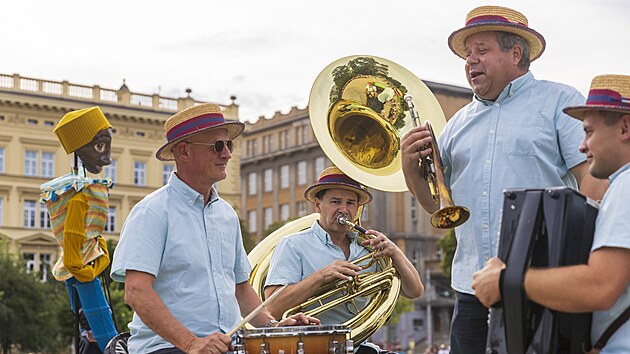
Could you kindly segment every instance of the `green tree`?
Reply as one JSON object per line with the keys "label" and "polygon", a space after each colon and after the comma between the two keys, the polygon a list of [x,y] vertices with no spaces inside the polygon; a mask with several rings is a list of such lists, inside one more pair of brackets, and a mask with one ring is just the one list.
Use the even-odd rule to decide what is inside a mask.
{"label": "green tree", "polygon": [[396,303],[393,311],[391,315],[385,324],[393,325],[397,325],[400,320],[400,318],[404,313],[412,311],[414,308],[414,304],[413,300],[400,296],[399,297]]}
{"label": "green tree", "polygon": [[44,353],[58,352],[71,342],[72,330],[72,313],[70,309],[64,285],[56,281],[42,282],[41,275],[34,273],[27,273],[25,263],[15,255],[7,253],[6,247],[0,246],[0,347],[3,353],[9,353],[13,347],[23,351],[36,351]]}
{"label": "green tree", "polygon": [[442,250],[442,254],[440,266],[445,275],[450,278],[451,274],[451,268],[453,259],[457,244],[457,242],[454,229],[449,229],[444,236],[439,239],[437,243],[438,247]]}
{"label": "green tree", "polygon": [[290,222],[297,219],[299,217],[294,217],[288,219],[284,221],[278,221],[271,224],[264,230],[261,236],[261,241],[281,227]]}
{"label": "green tree", "polygon": [[253,235],[249,232],[246,224],[245,221],[239,218],[239,222],[241,230],[241,232],[243,240],[243,244],[247,254],[248,253],[256,246],[256,244]]}
{"label": "green tree", "polygon": [[[124,283],[114,282],[110,276],[110,267],[108,267],[104,275],[108,278],[110,295],[111,297],[111,305],[114,316],[116,322],[116,326],[119,332],[123,332],[128,331],[128,324],[132,319],[133,315],[133,311],[130,306],[125,303],[124,298]],[[113,257],[117,243],[111,240],[107,240],[107,245],[111,260]]]}

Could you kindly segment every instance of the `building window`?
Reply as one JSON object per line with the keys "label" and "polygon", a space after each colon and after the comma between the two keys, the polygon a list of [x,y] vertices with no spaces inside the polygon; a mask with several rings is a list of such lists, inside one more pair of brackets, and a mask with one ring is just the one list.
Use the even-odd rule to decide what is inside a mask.
{"label": "building window", "polygon": [[365,222],[369,220],[369,213],[368,204],[364,204],[360,220],[363,222]]}
{"label": "building window", "polygon": [[273,135],[270,134],[263,137],[263,153],[269,153],[274,151],[273,140]]}
{"label": "building window", "polygon": [[30,228],[34,228],[36,224],[35,220],[36,218],[36,212],[37,210],[36,205],[36,201],[34,200],[25,200],[24,203],[24,208],[23,212],[24,216],[23,226],[26,227]]}
{"label": "building window", "polygon": [[289,205],[287,204],[284,204],[280,205],[280,215],[281,221],[285,221],[289,219]]}
{"label": "building window", "polygon": [[27,119],[27,124],[30,125],[36,125],[38,124],[38,120],[36,119],[31,118]]}
{"label": "building window", "polygon": [[105,224],[104,231],[110,233],[111,233],[115,232],[116,224],[116,207],[114,206],[110,206],[109,209],[106,225]]}
{"label": "building window", "polygon": [[[34,253],[24,253],[23,256],[26,266],[26,271],[29,273],[37,270],[39,272],[41,281],[44,282],[48,279],[48,275],[50,271],[52,262],[52,255],[48,253],[42,253],[38,254]],[[39,260],[39,263],[36,261]]]}
{"label": "building window", "polygon": [[256,138],[247,141],[247,156],[248,156],[252,157],[256,155]]}
{"label": "building window", "polygon": [[303,216],[307,214],[307,206],[306,201],[299,201],[298,203],[297,201],[298,216]]}
{"label": "building window", "polygon": [[412,221],[416,221],[418,220],[417,211],[417,202],[416,198],[412,197],[411,198],[411,205],[410,209],[411,213],[411,219]]}
{"label": "building window", "polygon": [[280,168],[280,186],[283,190],[284,189],[289,187],[289,165],[282,165]]}
{"label": "building window", "polygon": [[252,172],[248,174],[248,195],[254,195],[257,193],[256,188],[256,184],[257,174],[256,172]]}
{"label": "building window", "polygon": [[4,173],[5,169],[5,149],[2,147],[0,147],[0,173]]}
{"label": "building window", "polygon": [[172,164],[164,164],[163,167],[162,175],[163,181],[163,185],[165,185],[167,184],[171,174],[174,170],[174,165]]}
{"label": "building window", "polygon": [[297,175],[298,185],[303,185],[307,183],[306,172],[306,161],[299,161],[297,165]]}
{"label": "building window", "polygon": [[25,151],[24,160],[24,175],[29,176],[37,176],[37,167],[38,153],[35,151],[27,151],[29,150]]}
{"label": "building window", "polygon": [[48,152],[42,152],[41,157],[41,176],[44,177],[53,177],[55,173],[54,170],[54,153]]}
{"label": "building window", "polygon": [[40,278],[42,282],[46,282],[51,268],[51,262],[52,258],[51,254],[47,253],[40,253],[39,256],[39,270],[41,278]]}
{"label": "building window", "polygon": [[146,183],[146,164],[143,162],[135,161],[134,164],[134,184],[137,185],[144,186]]}
{"label": "building window", "polygon": [[273,170],[270,168],[264,170],[264,191],[267,192],[271,191],[272,190],[273,174]]}
{"label": "building window", "polygon": [[304,143],[308,143],[310,141],[309,134],[309,130],[308,125],[304,125],[302,131],[302,139]]}
{"label": "building window", "polygon": [[256,228],[256,210],[252,210],[248,212],[248,222],[249,232],[254,233],[257,231]]}
{"label": "building window", "polygon": [[46,205],[42,203],[39,203],[39,216],[40,214],[39,223],[39,227],[43,229],[47,228],[51,228],[50,219],[50,217]]}
{"label": "building window", "polygon": [[273,221],[272,214],[272,209],[271,207],[267,207],[265,208],[264,209],[264,229],[266,229],[271,225]]}
{"label": "building window", "polygon": [[116,180],[117,164],[117,160],[113,159],[112,159],[110,164],[103,167],[103,174],[105,178],[109,178],[111,181],[115,182]]}
{"label": "building window", "polygon": [[304,126],[299,126],[297,127],[296,128],[296,138],[297,144],[298,146],[304,144],[305,142],[303,138],[304,135],[303,134]]}
{"label": "building window", "polygon": [[325,158],[323,156],[321,157],[317,157],[315,160],[315,180],[318,180],[320,174],[324,169]]}
{"label": "building window", "polygon": [[35,254],[33,253],[24,253],[23,256],[23,258],[26,264],[26,269],[27,273],[29,273],[35,270],[36,263],[35,258]]}
{"label": "building window", "polygon": [[290,145],[290,134],[289,130],[284,130],[279,132],[279,141],[280,149],[282,150],[288,148]]}

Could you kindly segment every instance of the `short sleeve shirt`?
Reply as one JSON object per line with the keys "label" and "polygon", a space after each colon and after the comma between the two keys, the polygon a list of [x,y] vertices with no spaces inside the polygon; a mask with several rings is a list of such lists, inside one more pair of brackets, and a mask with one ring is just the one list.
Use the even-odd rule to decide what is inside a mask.
{"label": "short sleeve shirt", "polygon": [[[127,270],[142,271],[155,276],[153,287],[174,317],[197,336],[202,337],[214,332],[227,332],[240,321],[240,309],[235,297],[235,285],[248,280],[251,269],[243,246],[238,217],[232,207],[220,197],[213,187],[211,200],[205,205],[203,196],[188,186],[172,173],[167,185],[147,196],[133,208],[122,229],[120,241],[115,251],[112,266],[112,278],[117,281],[124,281]],[[133,353],[146,353],[173,346],[146,326],[135,312],[130,327],[129,351]]]}

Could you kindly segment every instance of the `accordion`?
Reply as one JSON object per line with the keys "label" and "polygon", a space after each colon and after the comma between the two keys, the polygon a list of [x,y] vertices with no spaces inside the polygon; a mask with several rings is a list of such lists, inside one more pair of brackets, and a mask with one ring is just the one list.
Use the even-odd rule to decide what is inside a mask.
{"label": "accordion", "polygon": [[524,274],[529,267],[556,267],[587,263],[590,253],[598,208],[595,202],[567,187],[545,189],[505,190],[498,256],[508,267],[504,270],[502,289],[503,298],[501,303],[491,309],[486,353],[508,354],[559,353],[583,353],[582,348],[590,345],[591,313],[572,314],[555,311],[544,307],[527,299],[523,286]]}

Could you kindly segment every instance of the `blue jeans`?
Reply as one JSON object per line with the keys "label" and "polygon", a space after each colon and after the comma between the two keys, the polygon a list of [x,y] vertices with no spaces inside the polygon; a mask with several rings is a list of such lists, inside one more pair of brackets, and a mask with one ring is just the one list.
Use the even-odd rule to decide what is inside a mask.
{"label": "blue jeans", "polygon": [[477,298],[473,295],[457,292],[456,295],[456,300],[451,327],[451,354],[484,354],[488,330],[488,309],[481,304]]}
{"label": "blue jeans", "polygon": [[75,311],[75,288],[78,295],[78,302],[84,313],[93,334],[94,338],[98,344],[100,349],[104,352],[107,345],[111,338],[117,335],[113,321],[110,308],[105,298],[99,279],[97,278],[89,282],[80,282],[73,277],[66,280],[66,284],[70,297],[71,308]]}

